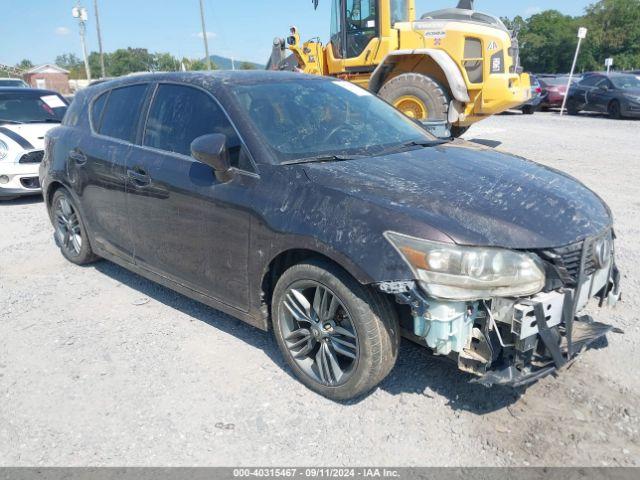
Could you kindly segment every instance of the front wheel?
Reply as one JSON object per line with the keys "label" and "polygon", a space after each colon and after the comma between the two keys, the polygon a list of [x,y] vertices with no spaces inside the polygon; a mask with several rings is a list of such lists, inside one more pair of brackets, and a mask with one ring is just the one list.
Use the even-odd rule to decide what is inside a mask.
{"label": "front wheel", "polygon": [[621,112],[621,108],[620,104],[618,100],[612,100],[608,106],[608,113],[611,118],[615,119],[619,119],[622,117]]}
{"label": "front wheel", "polygon": [[309,388],[333,400],[347,400],[358,396],[370,390],[385,378],[395,364],[400,340],[397,316],[392,306],[386,297],[361,285],[338,267],[324,261],[311,261],[295,265],[285,271],[278,281],[274,291],[272,306],[272,319],[276,341],[286,361],[298,379]]}
{"label": "front wheel", "polygon": [[434,80],[427,76],[417,73],[405,73],[393,78],[384,84],[379,92],[379,96],[391,104],[407,116],[415,120],[428,121],[436,121],[447,120],[449,98],[445,90]]}

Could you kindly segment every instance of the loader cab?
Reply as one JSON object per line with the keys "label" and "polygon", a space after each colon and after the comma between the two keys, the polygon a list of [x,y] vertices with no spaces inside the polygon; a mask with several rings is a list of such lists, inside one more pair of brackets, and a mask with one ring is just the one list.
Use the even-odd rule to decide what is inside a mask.
{"label": "loader cab", "polygon": [[395,23],[410,21],[411,13],[414,7],[414,0],[332,0],[331,19],[331,48],[328,56],[330,70],[334,73],[338,71],[353,72],[363,71],[374,64],[374,58],[379,49],[381,37],[390,36],[390,30]]}
{"label": "loader cab", "polygon": [[331,41],[334,58],[339,59],[354,58],[360,56],[372,40],[379,36],[379,21],[378,0],[333,0],[331,26]]}

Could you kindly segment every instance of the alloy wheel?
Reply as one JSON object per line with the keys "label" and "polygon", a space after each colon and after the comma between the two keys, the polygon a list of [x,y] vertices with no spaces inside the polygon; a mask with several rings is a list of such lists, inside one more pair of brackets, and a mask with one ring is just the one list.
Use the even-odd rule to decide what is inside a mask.
{"label": "alloy wheel", "polygon": [[333,292],[325,286],[312,280],[294,282],[285,293],[280,310],[279,327],[287,349],[297,365],[303,372],[317,382],[327,386],[336,386],[345,383],[356,368],[359,358],[359,346],[357,334],[350,315],[341,299]]}
{"label": "alloy wheel", "polygon": [[79,218],[77,213],[67,198],[61,196],[57,198],[54,208],[54,213],[56,221],[56,238],[61,248],[69,255],[73,257],[79,256],[82,248],[82,237]]}

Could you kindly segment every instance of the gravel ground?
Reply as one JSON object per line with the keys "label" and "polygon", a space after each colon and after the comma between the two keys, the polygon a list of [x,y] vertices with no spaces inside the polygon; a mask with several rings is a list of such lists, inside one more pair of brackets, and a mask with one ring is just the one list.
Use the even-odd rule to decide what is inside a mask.
{"label": "gravel ground", "polygon": [[550,113],[529,116],[514,114],[491,118],[472,128],[464,137],[568,171],[607,200],[616,216],[618,261],[623,272],[625,300],[613,310],[593,311],[596,318],[621,328],[627,333],[610,335],[608,347],[589,351],[570,369],[520,392],[474,386],[454,366],[407,342],[403,344],[397,367],[376,391],[358,402],[338,404],[319,397],[292,379],[269,335],[104,261],[82,269],[63,260],[52,241],[52,230],[40,198],[0,203],[0,466],[56,465],[429,465],[452,466],[485,465],[638,465],[640,461],[639,429],[640,391],[639,317],[640,275],[633,267],[640,265],[640,157],[638,146],[640,121],[614,121],[596,116],[573,118]]}

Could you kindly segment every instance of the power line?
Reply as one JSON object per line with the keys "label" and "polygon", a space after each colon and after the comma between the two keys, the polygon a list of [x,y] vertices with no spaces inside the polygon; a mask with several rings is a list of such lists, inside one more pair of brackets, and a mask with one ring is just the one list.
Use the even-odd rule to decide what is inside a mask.
{"label": "power line", "polygon": [[206,58],[207,67],[208,71],[212,69],[210,56],[209,53],[207,33],[205,22],[204,13],[203,0],[199,0],[200,8],[200,12],[203,38],[204,42]]}
{"label": "power line", "polygon": [[106,76],[105,71],[104,55],[103,51],[101,30],[100,26],[99,17],[99,13],[98,4],[97,0],[94,0],[94,6],[96,21],[96,25],[98,41],[100,61],[101,71],[101,78],[104,78]]}

